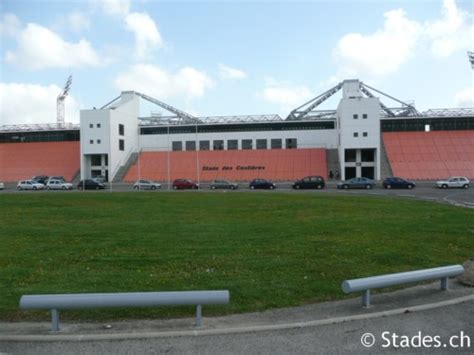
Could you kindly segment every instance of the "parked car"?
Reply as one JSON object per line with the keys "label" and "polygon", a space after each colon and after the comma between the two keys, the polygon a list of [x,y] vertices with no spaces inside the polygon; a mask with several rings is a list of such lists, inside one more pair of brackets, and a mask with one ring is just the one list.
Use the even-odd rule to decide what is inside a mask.
{"label": "parked car", "polygon": [[18,190],[40,190],[44,189],[44,185],[34,180],[22,180],[18,182],[17,187]]}
{"label": "parked car", "polygon": [[146,190],[154,190],[159,189],[161,188],[161,184],[147,180],[145,180],[141,179],[143,180],[138,180],[134,183],[133,188],[133,189],[137,190],[141,189]]}
{"label": "parked car", "polygon": [[38,175],[40,176],[35,176],[30,180],[33,180],[44,185],[47,181],[49,177],[45,175]]}
{"label": "parked car", "polygon": [[51,176],[53,177],[49,177],[47,180],[45,185],[46,185],[48,181],[53,180],[57,180],[61,181],[66,182],[65,178],[62,176]]}
{"label": "parked car", "polygon": [[105,184],[106,182],[106,181],[105,177],[101,176],[98,176],[94,177],[91,179],[97,182]]}
{"label": "parked car", "polygon": [[363,177],[358,177],[343,181],[337,184],[337,188],[340,189],[371,189],[375,187],[375,183],[373,180]]}
{"label": "parked car", "polygon": [[199,187],[199,185],[193,181],[188,179],[177,179],[173,181],[172,187],[174,190],[183,189],[198,189]]}
{"label": "parked car", "polygon": [[229,189],[233,190],[238,189],[238,185],[237,183],[233,183],[226,180],[213,180],[210,185],[210,189],[214,190],[217,189]]}
{"label": "parked car", "polygon": [[415,187],[416,186],[415,182],[409,181],[399,177],[387,177],[383,182],[383,187],[387,189],[396,188],[404,188],[411,189]]}
{"label": "parked car", "polygon": [[105,189],[105,184],[96,181],[92,179],[85,179],[87,180],[82,180],[78,183],[77,188],[80,190],[84,190],[82,189],[89,190],[94,190]]}
{"label": "parked car", "polygon": [[0,182],[0,190],[4,190],[4,183],[2,182]]}
{"label": "parked car", "polygon": [[276,188],[276,185],[272,182],[268,180],[262,179],[257,178],[252,180],[249,185],[249,188],[253,190],[254,189],[270,189],[272,190]]}
{"label": "parked car", "polygon": [[464,177],[451,177],[445,180],[441,180],[436,182],[436,186],[439,188],[445,188],[443,189],[452,188],[465,188],[465,189],[469,188],[469,186],[470,182],[468,178]]}
{"label": "parked car", "polygon": [[74,188],[73,187],[72,183],[65,182],[64,180],[51,179],[51,177],[46,184],[45,188],[48,190],[71,190]]}
{"label": "parked car", "polygon": [[321,189],[325,187],[325,181],[323,177],[319,176],[309,176],[302,179],[298,180],[292,184],[292,188],[295,189]]}

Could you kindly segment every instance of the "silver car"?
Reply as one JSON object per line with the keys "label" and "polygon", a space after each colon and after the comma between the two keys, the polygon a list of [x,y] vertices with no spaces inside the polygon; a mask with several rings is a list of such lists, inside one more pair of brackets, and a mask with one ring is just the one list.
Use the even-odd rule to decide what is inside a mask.
{"label": "silver car", "polygon": [[71,190],[73,189],[73,185],[62,180],[56,179],[49,179],[45,187],[45,189],[50,190]]}
{"label": "silver car", "polygon": [[230,182],[226,180],[213,180],[210,185],[210,189],[214,190],[217,189],[229,189],[233,190],[238,189],[238,184]]}
{"label": "silver car", "polygon": [[133,186],[133,189],[138,190],[154,190],[159,189],[161,188],[161,184],[147,180],[137,180]]}
{"label": "silver car", "polygon": [[23,180],[18,182],[17,187],[18,190],[40,190],[44,189],[44,185],[33,180]]}
{"label": "silver car", "polygon": [[439,188],[447,189],[448,188],[465,188],[465,189],[469,188],[469,186],[470,182],[468,178],[464,177],[451,177],[445,180],[441,180],[436,182],[436,186]]}

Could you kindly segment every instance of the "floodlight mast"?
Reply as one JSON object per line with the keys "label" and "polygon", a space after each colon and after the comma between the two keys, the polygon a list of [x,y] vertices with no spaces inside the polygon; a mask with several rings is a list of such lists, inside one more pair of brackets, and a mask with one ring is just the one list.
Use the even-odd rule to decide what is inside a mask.
{"label": "floodlight mast", "polygon": [[469,60],[471,64],[471,68],[474,69],[474,52],[472,52],[468,51],[467,53]]}
{"label": "floodlight mast", "polygon": [[57,98],[57,123],[59,126],[63,126],[65,122],[65,106],[64,102],[69,93],[70,87],[72,83],[72,75],[70,75],[67,80],[65,85],[63,89],[60,93]]}

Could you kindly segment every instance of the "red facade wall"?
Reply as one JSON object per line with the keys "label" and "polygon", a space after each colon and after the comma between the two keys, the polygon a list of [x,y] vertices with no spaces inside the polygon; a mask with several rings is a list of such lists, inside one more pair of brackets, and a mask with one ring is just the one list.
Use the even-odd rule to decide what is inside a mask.
{"label": "red facade wall", "polygon": [[450,176],[465,176],[471,179],[474,178],[474,131],[433,131],[431,132],[389,132],[383,133],[383,137],[386,150],[392,169],[394,175],[410,179],[425,179],[429,180],[434,179],[446,178]]}
{"label": "red facade wall", "polygon": [[320,175],[327,178],[326,149],[283,149],[281,150],[262,150],[206,151],[156,152],[142,152],[136,164],[131,167],[124,180],[131,183],[139,178],[163,181],[168,181],[168,164],[169,166],[169,179],[186,178],[198,180],[198,169],[200,181],[209,181],[215,179],[227,179],[235,181],[246,181],[256,178],[264,178],[277,181],[294,180],[310,175]]}
{"label": "red facade wall", "polygon": [[14,182],[24,179],[29,179],[34,176],[38,175],[57,176],[63,176],[69,182],[80,169],[80,141],[74,141],[72,142],[49,142],[27,143],[8,143],[0,144],[0,181],[5,182]]}

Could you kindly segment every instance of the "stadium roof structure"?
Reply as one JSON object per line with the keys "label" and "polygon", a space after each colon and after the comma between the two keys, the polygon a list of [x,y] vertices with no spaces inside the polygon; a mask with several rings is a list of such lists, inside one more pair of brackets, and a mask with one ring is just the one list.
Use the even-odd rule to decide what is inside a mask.
{"label": "stadium roof structure", "polygon": [[[327,121],[336,120],[337,110],[315,110],[318,106],[342,89],[345,80],[333,87],[291,111],[287,117],[283,118],[277,114],[243,115],[215,116],[207,116],[197,117],[192,115],[152,97],[135,91],[124,91],[122,94],[134,94],[168,111],[171,115],[165,116],[159,113],[153,113],[148,117],[139,117],[139,126],[195,125],[218,124],[234,124],[300,121]],[[380,101],[380,113],[382,119],[394,118],[453,117],[474,117],[474,108],[449,108],[432,109],[422,112],[417,111],[413,104],[407,103],[363,83],[358,80],[361,93],[367,97],[375,97],[374,92],[398,103],[399,107],[388,107]],[[80,128],[79,124],[65,123],[51,123],[49,124],[32,124],[6,125],[0,126],[0,132],[48,131],[69,130],[76,130]],[[101,109],[113,109],[120,105],[121,95],[99,108]]]}

